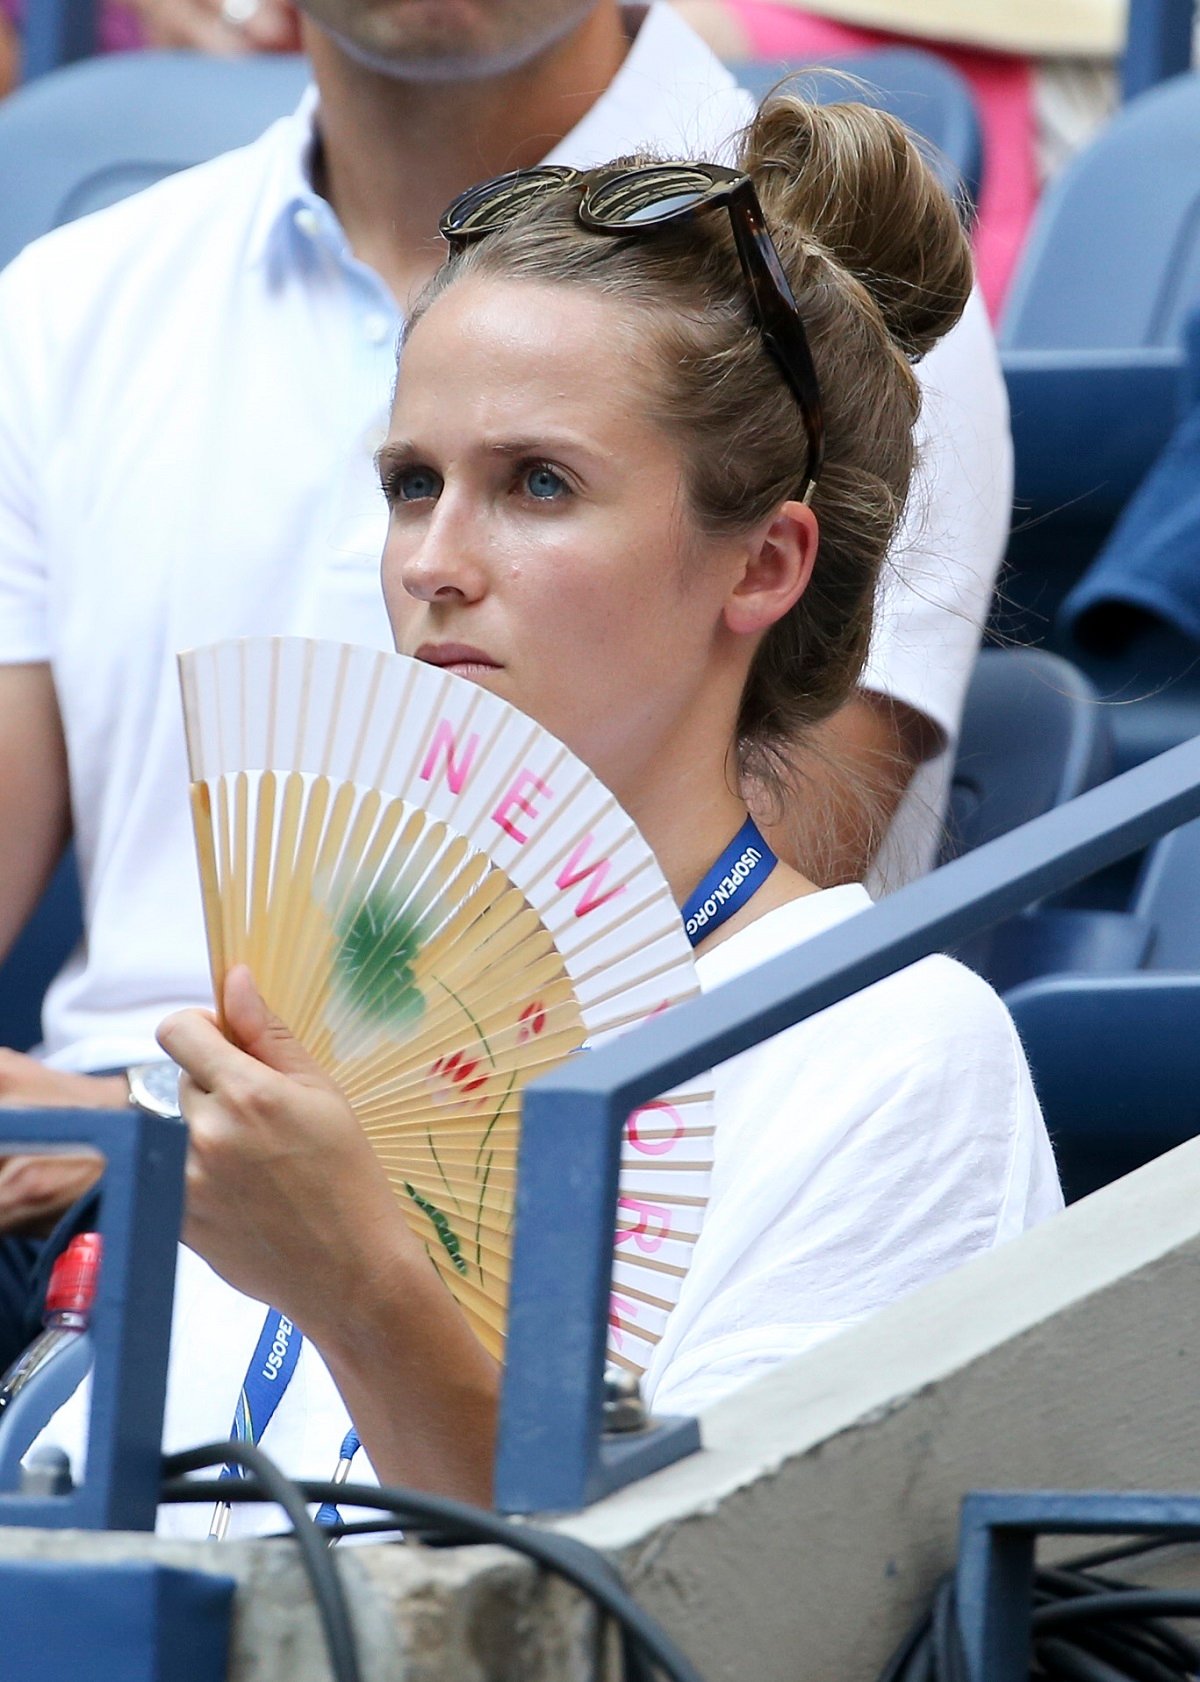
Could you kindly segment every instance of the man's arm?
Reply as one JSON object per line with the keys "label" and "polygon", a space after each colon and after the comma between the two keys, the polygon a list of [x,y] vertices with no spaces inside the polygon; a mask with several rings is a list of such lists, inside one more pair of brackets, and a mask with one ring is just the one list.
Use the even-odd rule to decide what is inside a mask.
{"label": "man's arm", "polygon": [[44,663],[0,666],[0,958],[6,955],[37,903],[65,847],[69,832],[68,776],[62,728],[50,668]]}
{"label": "man's arm", "polygon": [[778,855],[821,888],[864,880],[916,767],[941,748],[940,734],[929,720],[908,706],[872,691],[859,690],[840,710],[815,730],[791,757],[796,771],[793,789],[783,808],[763,791],[748,791],[754,815]]}

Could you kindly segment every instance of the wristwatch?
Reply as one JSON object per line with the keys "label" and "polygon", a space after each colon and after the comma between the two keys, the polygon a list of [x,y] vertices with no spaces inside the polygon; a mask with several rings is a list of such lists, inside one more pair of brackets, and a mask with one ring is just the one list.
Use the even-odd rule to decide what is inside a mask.
{"label": "wristwatch", "polygon": [[157,1060],[129,1066],[126,1071],[130,1105],[153,1115],[166,1119],[180,1119],[179,1086],[181,1071],[172,1060]]}

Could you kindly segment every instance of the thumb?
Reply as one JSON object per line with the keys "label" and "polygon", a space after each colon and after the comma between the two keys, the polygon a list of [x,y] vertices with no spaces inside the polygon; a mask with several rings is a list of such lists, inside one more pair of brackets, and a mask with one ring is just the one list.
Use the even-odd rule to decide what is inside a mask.
{"label": "thumb", "polygon": [[310,1085],[333,1086],[331,1082],[317,1063],[281,1020],[271,1012],[262,997],[247,966],[235,965],[226,976],[223,998],[225,1022],[229,1036],[238,1047],[269,1068]]}

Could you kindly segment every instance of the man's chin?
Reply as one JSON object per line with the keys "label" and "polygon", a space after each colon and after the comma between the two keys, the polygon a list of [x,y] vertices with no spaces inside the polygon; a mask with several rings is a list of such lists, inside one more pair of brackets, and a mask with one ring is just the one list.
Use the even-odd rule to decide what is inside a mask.
{"label": "man's chin", "polygon": [[563,9],[563,15],[544,21],[541,28],[515,41],[507,38],[477,0],[399,0],[371,27],[353,33],[313,16],[309,24],[326,34],[342,53],[361,67],[399,82],[427,84],[481,81],[517,70],[557,44],[586,16],[595,0],[586,0]]}

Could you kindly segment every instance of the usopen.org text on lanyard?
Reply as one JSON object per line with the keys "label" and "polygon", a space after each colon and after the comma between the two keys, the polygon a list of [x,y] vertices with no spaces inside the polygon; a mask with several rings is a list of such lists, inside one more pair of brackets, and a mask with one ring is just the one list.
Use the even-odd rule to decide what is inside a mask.
{"label": "usopen.org text on lanyard", "polygon": [[681,913],[689,940],[695,947],[744,906],[765,882],[777,864],[777,858],[752,818],[748,817],[744,825],[683,905]]}
{"label": "usopen.org text on lanyard", "polygon": [[[304,1337],[287,1316],[273,1309],[268,1309],[239,1394],[230,1433],[231,1440],[258,1445],[294,1374]],[[343,1440],[333,1481],[344,1481],[360,1443],[353,1428]],[[224,1500],[215,1506],[209,1534],[214,1539],[224,1538],[230,1520],[231,1504]],[[327,1525],[339,1522],[337,1508],[325,1503],[317,1513],[317,1522]],[[247,1477],[246,1468],[231,1463],[222,1468],[221,1479]]]}

